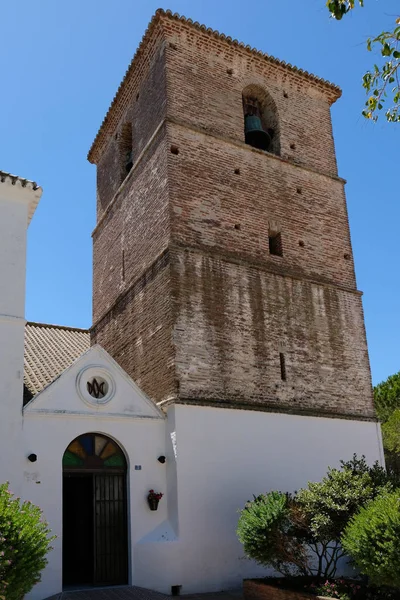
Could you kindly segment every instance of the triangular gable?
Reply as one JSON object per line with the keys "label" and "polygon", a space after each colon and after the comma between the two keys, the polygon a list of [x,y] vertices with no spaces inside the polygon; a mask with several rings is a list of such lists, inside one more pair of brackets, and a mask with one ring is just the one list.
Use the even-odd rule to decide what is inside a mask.
{"label": "triangular gable", "polygon": [[32,415],[58,414],[71,416],[93,415],[97,417],[141,418],[164,419],[164,414],[146,395],[106,351],[100,345],[95,345],[82,355],[58,377],[24,407],[23,412],[25,416]]}

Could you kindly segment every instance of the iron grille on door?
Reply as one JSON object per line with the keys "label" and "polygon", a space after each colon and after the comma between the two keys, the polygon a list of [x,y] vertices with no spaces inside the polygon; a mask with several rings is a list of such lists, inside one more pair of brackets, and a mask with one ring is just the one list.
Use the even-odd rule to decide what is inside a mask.
{"label": "iron grille on door", "polygon": [[94,474],[94,584],[99,585],[106,585],[127,583],[127,526],[126,517],[125,474],[103,474]]}

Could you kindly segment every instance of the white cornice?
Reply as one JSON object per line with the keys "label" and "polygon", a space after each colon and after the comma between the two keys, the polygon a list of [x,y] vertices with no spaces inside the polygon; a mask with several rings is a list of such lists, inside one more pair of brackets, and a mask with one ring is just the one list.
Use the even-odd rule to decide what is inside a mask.
{"label": "white cornice", "polygon": [[34,182],[2,171],[0,171],[0,200],[23,202],[28,205],[28,225],[32,218],[41,197],[43,189]]}

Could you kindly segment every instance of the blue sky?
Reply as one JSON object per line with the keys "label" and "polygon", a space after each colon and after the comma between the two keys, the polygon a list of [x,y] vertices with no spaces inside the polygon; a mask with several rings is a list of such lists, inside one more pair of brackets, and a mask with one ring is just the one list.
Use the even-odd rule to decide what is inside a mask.
{"label": "blue sky", "polygon": [[340,85],[344,95],[333,108],[332,115],[340,175],[348,180],[346,189],[358,286],[364,293],[364,307],[373,379],[377,383],[399,369],[400,303],[398,224],[400,220],[400,207],[396,167],[399,163],[399,124],[389,125],[382,118],[375,126],[359,116],[365,98],[360,78],[374,58],[366,52],[364,43],[367,37],[389,27],[399,13],[398,0],[365,0],[366,8],[359,9],[339,23],[330,19],[323,0],[278,0],[255,0],[246,4],[241,0],[171,0],[167,3],[150,0],[15,0],[2,2],[2,33],[0,39],[1,92],[0,97],[0,168],[37,181],[44,189],[41,203],[29,229],[26,316],[30,320],[86,327],[91,325],[91,234],[95,221],[95,167],[86,161],[87,152],[152,14],[160,6],[178,12]]}

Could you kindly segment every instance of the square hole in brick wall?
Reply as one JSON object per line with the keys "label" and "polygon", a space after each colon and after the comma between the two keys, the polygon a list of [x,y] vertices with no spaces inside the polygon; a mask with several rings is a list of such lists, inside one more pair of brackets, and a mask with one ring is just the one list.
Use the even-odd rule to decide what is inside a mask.
{"label": "square hole in brick wall", "polygon": [[280,231],[279,233],[270,233],[269,236],[269,251],[270,255],[283,256],[282,239]]}

